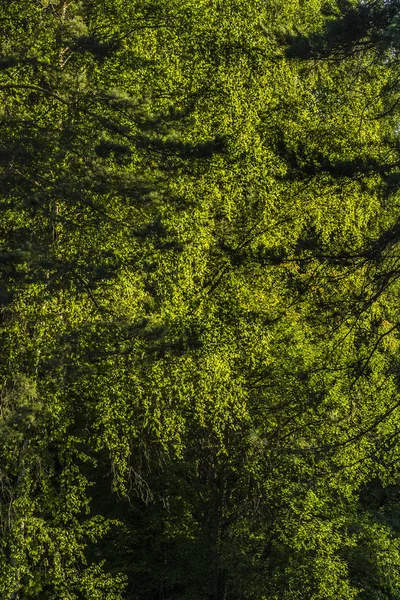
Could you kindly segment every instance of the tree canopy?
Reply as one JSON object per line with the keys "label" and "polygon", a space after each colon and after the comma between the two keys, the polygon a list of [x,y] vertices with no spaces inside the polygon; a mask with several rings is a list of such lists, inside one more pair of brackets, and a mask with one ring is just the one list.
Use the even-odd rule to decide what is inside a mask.
{"label": "tree canopy", "polygon": [[400,422],[399,201],[400,25],[397,1],[248,0],[13,0],[0,6],[0,214],[0,377],[0,597],[18,600],[373,600],[398,598],[400,591],[400,493],[398,468]]}

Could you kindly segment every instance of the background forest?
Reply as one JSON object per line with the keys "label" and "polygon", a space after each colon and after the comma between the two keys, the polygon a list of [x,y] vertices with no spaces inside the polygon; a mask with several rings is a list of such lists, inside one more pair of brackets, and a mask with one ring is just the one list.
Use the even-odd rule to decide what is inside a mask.
{"label": "background forest", "polygon": [[0,7],[0,377],[0,598],[14,600],[392,600],[400,599],[400,304],[400,0],[3,0]]}

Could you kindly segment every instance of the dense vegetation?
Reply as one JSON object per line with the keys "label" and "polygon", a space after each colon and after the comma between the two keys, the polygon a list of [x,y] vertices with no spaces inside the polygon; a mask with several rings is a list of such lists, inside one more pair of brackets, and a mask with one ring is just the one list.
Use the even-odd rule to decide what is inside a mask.
{"label": "dense vegetation", "polygon": [[383,600],[400,598],[400,254],[400,3],[396,0],[246,0],[15,0],[1,3],[0,76],[0,333],[0,598],[18,600]]}

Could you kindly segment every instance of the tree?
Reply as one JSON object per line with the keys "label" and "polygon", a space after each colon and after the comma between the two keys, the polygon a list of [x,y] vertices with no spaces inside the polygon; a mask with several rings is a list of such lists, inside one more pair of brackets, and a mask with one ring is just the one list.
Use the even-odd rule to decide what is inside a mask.
{"label": "tree", "polygon": [[[379,281],[371,265],[395,260],[396,206],[384,200],[385,182],[395,175],[398,161],[392,111],[383,117],[390,68],[376,62],[366,73],[366,55],[350,53],[344,62],[294,60],[278,50],[276,27],[298,28],[313,41],[329,21],[316,0],[299,8],[293,3],[177,2],[109,1],[14,3],[2,11],[5,31],[1,69],[3,147],[1,151],[2,225],[2,434],[5,441],[2,459],[3,597],[37,598],[231,598],[373,598],[397,593],[398,538],[396,473],[398,414],[396,271]],[[368,556],[368,573],[362,567],[362,556]],[[369,20],[362,35],[371,35]]]}

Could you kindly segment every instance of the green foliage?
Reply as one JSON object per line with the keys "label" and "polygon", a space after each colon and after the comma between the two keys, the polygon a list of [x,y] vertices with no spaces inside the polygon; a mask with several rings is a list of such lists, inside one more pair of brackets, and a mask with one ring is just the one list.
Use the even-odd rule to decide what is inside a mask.
{"label": "green foliage", "polygon": [[339,3],[184,0],[15,1],[0,9],[3,36],[0,45],[1,144],[0,149],[0,336],[0,525],[0,594],[2,598],[169,600],[296,600],[395,598],[399,594],[398,447],[399,417],[398,119],[398,23],[396,2]]}

